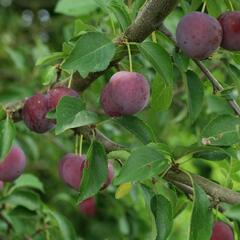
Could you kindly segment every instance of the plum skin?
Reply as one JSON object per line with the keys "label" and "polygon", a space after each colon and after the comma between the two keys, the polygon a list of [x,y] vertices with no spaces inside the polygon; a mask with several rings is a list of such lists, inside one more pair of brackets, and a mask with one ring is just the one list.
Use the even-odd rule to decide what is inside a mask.
{"label": "plum skin", "polygon": [[112,76],[109,82],[105,87],[102,92],[101,97],[101,104],[106,114],[112,117],[115,117],[127,115],[133,115],[139,112],[144,109],[147,105],[149,101],[150,93],[150,89],[148,81],[144,77],[144,76],[138,73],[134,72],[123,71],[119,71]]}
{"label": "plum skin", "polygon": [[240,11],[234,11],[230,12],[227,12],[222,14],[218,19],[222,27],[223,31],[223,37],[221,45],[223,48],[232,51],[240,51]]}
{"label": "plum skin", "polygon": [[90,197],[79,204],[79,208],[82,213],[86,216],[88,217],[92,217],[95,216],[96,212],[96,199],[94,197]]}
{"label": "plum skin", "polygon": [[223,222],[219,221],[218,221],[214,223],[212,231],[212,235],[210,240],[234,240],[234,237],[232,229],[229,225]]}
{"label": "plum skin", "polygon": [[45,95],[41,94],[37,94],[27,99],[24,105],[22,112],[22,116],[23,120],[28,128],[33,131],[37,133],[44,133],[48,131],[54,127],[54,121],[52,120],[47,119],[46,116],[49,110],[47,106],[47,98]]}
{"label": "plum skin", "polygon": [[180,21],[177,27],[176,36],[177,44],[184,53],[190,57],[197,60],[202,60],[207,58],[212,55],[214,51],[218,49],[221,43],[223,33],[222,28],[219,22],[214,18],[204,13],[198,12],[193,12],[184,16]]}
{"label": "plum skin", "polygon": [[50,111],[54,110],[57,106],[62,97],[67,96],[69,96],[78,97],[79,95],[76,91],[70,88],[65,87],[61,86],[62,87],[56,87],[48,91],[47,95],[48,105],[48,110]]}
{"label": "plum skin", "polygon": [[8,154],[2,162],[0,162],[0,180],[6,182],[11,182],[18,178],[21,175],[25,168],[26,164],[26,157],[22,149],[19,147],[15,145],[14,145]]}
{"label": "plum skin", "polygon": [[72,153],[68,153],[62,158],[59,164],[59,174],[61,179],[69,186],[75,189],[75,190],[79,190],[82,176],[83,170],[85,164],[86,158],[84,155],[77,155]]}

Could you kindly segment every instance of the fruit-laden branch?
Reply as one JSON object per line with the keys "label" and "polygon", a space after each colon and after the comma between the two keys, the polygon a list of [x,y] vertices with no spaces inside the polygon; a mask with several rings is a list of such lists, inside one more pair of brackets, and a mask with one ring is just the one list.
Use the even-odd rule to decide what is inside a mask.
{"label": "fruit-laden branch", "polygon": [[[224,90],[223,86],[218,82],[218,81],[212,74],[209,70],[201,61],[192,59],[193,60],[210,82],[212,84],[214,92],[220,92]],[[172,40],[172,41],[175,45],[177,48],[177,42],[175,38],[169,30],[162,24],[161,26],[160,24],[159,30],[163,33],[170,39]],[[228,100],[228,102],[231,107],[235,112],[239,117],[240,115],[240,107],[236,101],[234,100]]]}

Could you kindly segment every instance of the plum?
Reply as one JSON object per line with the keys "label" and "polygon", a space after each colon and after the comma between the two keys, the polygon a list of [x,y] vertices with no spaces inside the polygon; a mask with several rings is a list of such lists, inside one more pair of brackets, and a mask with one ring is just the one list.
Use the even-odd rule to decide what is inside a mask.
{"label": "plum", "polygon": [[112,182],[112,180],[114,176],[114,171],[112,161],[109,161],[108,164],[108,177],[106,183],[105,182],[101,189],[102,190],[106,189]]}
{"label": "plum", "polygon": [[37,94],[26,100],[22,112],[22,116],[23,120],[28,128],[33,131],[37,133],[44,133],[48,131],[54,127],[54,121],[46,118],[46,114],[47,114],[49,110],[48,107],[48,103],[47,98],[45,95],[41,94]]}
{"label": "plum", "polygon": [[216,221],[213,226],[211,240],[234,240],[234,237],[232,229],[229,225],[223,222],[219,221]]}
{"label": "plum", "polygon": [[79,208],[80,210],[85,216],[92,217],[96,214],[96,199],[94,197],[90,197],[92,198],[89,198],[80,203]]}
{"label": "plum", "polygon": [[105,113],[112,117],[119,116],[129,115],[133,115],[139,112],[144,109],[147,105],[149,101],[150,91],[149,83],[144,77],[144,76],[138,73],[134,72],[121,71],[114,74],[107,85],[103,90],[101,96],[101,103]]}
{"label": "plum", "polygon": [[67,96],[69,96],[78,97],[79,95],[76,91],[70,88],[64,87],[56,87],[48,91],[47,95],[48,103],[48,110],[50,111],[54,110],[57,106],[62,97]]}
{"label": "plum", "polygon": [[75,190],[79,190],[84,166],[85,164],[86,159],[84,155],[77,155],[72,153],[68,153],[63,157],[59,163],[59,174],[61,179],[69,186],[75,189]]}
{"label": "plum", "polygon": [[232,51],[240,51],[240,11],[234,11],[230,12],[227,12],[221,15],[218,19],[222,27],[223,31],[223,37],[221,45],[223,48]]}
{"label": "plum", "polygon": [[185,54],[194,59],[201,60],[205,59],[212,55],[215,50],[218,49],[221,43],[223,33],[222,28],[219,22],[214,18],[204,13],[198,12],[191,12],[183,17],[179,23],[177,27],[176,35],[177,43],[179,47]]}
{"label": "plum", "polygon": [[13,181],[19,177],[21,175],[25,168],[26,164],[26,157],[22,149],[19,147],[15,145],[14,145],[8,154],[3,161],[0,162],[0,180],[5,182],[9,182]]}

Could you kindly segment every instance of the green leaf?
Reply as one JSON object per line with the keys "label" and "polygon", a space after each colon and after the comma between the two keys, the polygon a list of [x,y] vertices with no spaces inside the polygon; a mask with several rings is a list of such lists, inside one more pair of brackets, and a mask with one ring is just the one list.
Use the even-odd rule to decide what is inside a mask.
{"label": "green leaf", "polygon": [[114,180],[114,185],[118,185],[125,182],[138,181],[149,179],[154,176],[159,174],[165,170],[169,165],[168,161],[164,154],[158,149],[156,149],[155,144],[151,144],[150,146],[139,147],[134,149],[131,153],[130,157],[129,158],[122,168],[119,174]]}
{"label": "green leaf", "polygon": [[194,123],[198,117],[202,109],[203,103],[204,92],[201,80],[199,78],[194,72],[190,71],[188,71],[187,74],[187,84],[188,104],[188,109],[191,122],[192,123]]}
{"label": "green leaf", "polygon": [[172,208],[171,204],[168,199],[161,195],[155,195],[151,200],[151,209],[153,214],[155,218],[156,225],[157,231],[157,235],[156,240],[166,240],[168,237],[170,235],[173,223],[173,215]]}
{"label": "green leaf", "polygon": [[173,89],[172,85],[168,85],[160,75],[157,75],[154,79],[152,83],[152,93],[150,105],[152,109],[156,112],[163,111],[167,110],[171,106],[173,94]]}
{"label": "green leaf", "polygon": [[161,75],[168,86],[172,86],[173,78],[173,66],[171,58],[168,52],[158,44],[151,42],[147,41],[138,45],[139,50],[142,55],[152,64],[155,69],[155,71]]}
{"label": "green leaf", "polygon": [[15,138],[16,132],[15,126],[13,122],[8,118],[6,118],[6,119],[0,122],[0,160],[3,160],[6,156],[10,150],[12,146],[14,138]]}
{"label": "green leaf", "polygon": [[50,55],[39,58],[36,63],[36,66],[43,65],[49,65],[57,63],[57,61],[60,61],[58,60],[63,59],[64,55],[64,53],[62,52],[57,52],[50,54]]}
{"label": "green leaf", "polygon": [[52,83],[54,80],[55,82],[56,76],[56,68],[52,66],[49,66],[49,67],[45,69],[43,76],[41,80],[41,83],[44,85],[48,85]]}
{"label": "green leaf", "polygon": [[55,11],[55,12],[64,14],[64,15],[77,17],[79,16],[86,15],[96,10],[97,6],[97,5],[94,0],[82,0],[78,1],[74,0],[60,0],[56,6]]}
{"label": "green leaf", "polygon": [[99,32],[90,32],[81,36],[77,42],[71,53],[62,66],[63,69],[78,71],[82,77],[86,77],[89,73],[93,72],[97,72],[105,70],[107,68],[115,53],[115,46],[109,39],[105,37],[105,35]]}
{"label": "green leaf", "polygon": [[55,211],[50,211],[51,215],[55,218],[56,221],[60,230],[61,235],[64,240],[76,240],[78,239],[74,228],[72,224],[67,218]]}
{"label": "green leaf", "polygon": [[0,104],[0,121],[5,119],[6,117],[6,112],[4,107],[2,107],[4,106]]}
{"label": "green leaf", "polygon": [[202,4],[203,0],[192,0],[191,3],[191,5],[190,10],[193,11],[197,10],[200,6]]}
{"label": "green leaf", "polygon": [[38,190],[42,192],[44,192],[44,188],[42,182],[35,176],[31,174],[25,174],[21,175],[14,183],[14,186],[8,191],[12,192],[17,189],[20,188],[26,187],[28,188],[32,188]]}
{"label": "green leaf", "polygon": [[101,188],[106,181],[107,179],[108,174],[107,161],[107,157],[103,146],[99,143],[95,141],[94,140],[87,155],[87,161],[83,171],[83,175],[80,186],[80,192],[78,197],[78,201],[80,202],[96,194]]}
{"label": "green leaf", "polygon": [[215,17],[219,17],[221,14],[222,13],[221,6],[217,0],[208,0],[207,2],[207,6],[208,14],[213,16]]}
{"label": "green leaf", "polygon": [[209,240],[211,236],[212,230],[212,224],[213,220],[211,206],[210,202],[206,194],[202,188],[196,184],[194,184],[194,198],[192,214],[191,219],[190,229],[189,236],[188,240]]}
{"label": "green leaf", "polygon": [[114,14],[118,21],[121,27],[121,30],[124,31],[125,31],[127,27],[131,24],[131,19],[126,7],[122,0],[112,0],[112,1],[110,5],[110,9]]}
{"label": "green leaf", "polygon": [[125,116],[123,117],[117,118],[113,120],[113,121],[127,129],[129,131],[137,137],[142,143],[147,144],[155,141],[155,138],[152,129],[145,123],[140,119],[134,116]]}
{"label": "green leaf", "polygon": [[94,0],[97,4],[104,12],[109,13],[110,11],[109,6],[111,2],[111,0]]}
{"label": "green leaf", "polygon": [[232,145],[240,142],[240,118],[229,115],[221,115],[223,116],[219,116],[211,121],[210,122],[203,130],[201,134],[202,142],[205,145],[226,146],[230,146]]}
{"label": "green leaf", "polygon": [[63,97],[57,107],[56,112],[57,123],[55,131],[57,135],[63,132],[68,129],[84,126],[88,125],[93,124],[99,121],[98,115],[93,112],[86,111],[85,109],[85,105],[81,98],[72,97],[66,96],[67,97]]}
{"label": "green leaf", "polygon": [[10,204],[16,206],[21,206],[26,208],[32,211],[34,211],[40,208],[41,204],[40,198],[39,195],[34,192],[29,190],[21,189],[22,190],[17,190],[15,191],[10,195],[5,198],[1,199],[1,202],[5,202],[8,204]]}

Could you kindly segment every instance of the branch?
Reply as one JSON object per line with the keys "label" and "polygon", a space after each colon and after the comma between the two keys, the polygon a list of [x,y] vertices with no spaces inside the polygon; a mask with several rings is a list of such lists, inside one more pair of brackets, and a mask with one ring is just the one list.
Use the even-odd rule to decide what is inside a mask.
{"label": "branch", "polygon": [[[213,87],[214,92],[220,92],[224,90],[223,86],[218,82],[218,81],[212,74],[209,70],[201,61],[192,59],[195,63],[200,69],[204,74],[212,85]],[[175,38],[169,30],[162,24],[161,26],[160,24],[159,30],[167,36],[175,45],[177,48],[177,42]],[[240,115],[240,107],[236,101],[234,100],[228,100],[228,102],[230,106],[239,117]]]}

